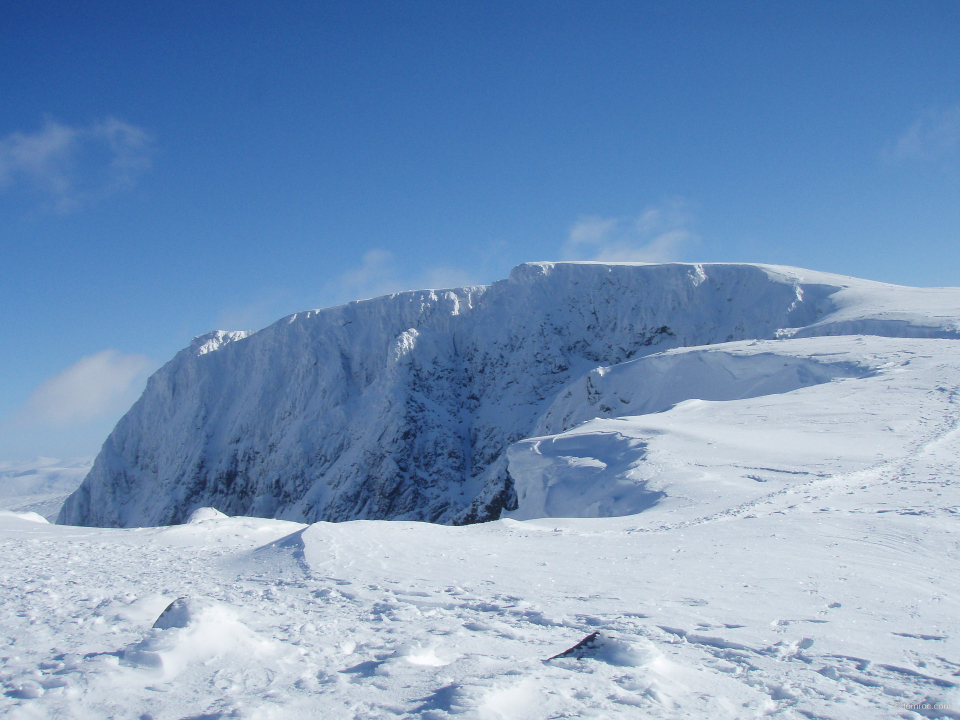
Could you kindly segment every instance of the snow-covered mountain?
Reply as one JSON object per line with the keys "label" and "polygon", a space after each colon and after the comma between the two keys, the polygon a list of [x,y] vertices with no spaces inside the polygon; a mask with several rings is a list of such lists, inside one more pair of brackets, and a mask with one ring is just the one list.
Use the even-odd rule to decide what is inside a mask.
{"label": "snow-covered mountain", "polygon": [[[960,480],[960,289],[910,289],[784,268],[750,265],[521,265],[508,280],[485,288],[403,294],[290,317],[257,333],[215,333],[199,338],[152,378],[145,394],[116,429],[60,520],[133,525],[188,520],[177,526],[127,529],[54,526],[32,513],[0,513],[0,644],[7,648],[0,677],[0,713],[6,717],[297,718],[640,718],[958,718],[960,706]],[[447,524],[500,515],[500,521],[456,527],[418,522],[301,522],[223,515],[223,511],[308,519],[366,517],[435,519]]]}
{"label": "snow-covered mountain", "polygon": [[48,525],[37,515],[0,512],[0,715],[12,718],[372,718],[549,720],[561,717],[675,720],[957,718],[960,707],[960,357],[960,340],[853,336],[743,341],[669,350],[592,371],[558,392],[529,437],[507,447],[505,463],[514,480],[519,506],[500,521],[457,527],[415,522],[300,523],[224,515],[201,507],[182,526],[124,529]]}
{"label": "snow-covered mountain", "polygon": [[[663,499],[666,486],[650,486],[653,475],[634,472],[640,455],[610,451],[625,464],[597,459],[577,464],[574,451],[557,454],[563,465],[592,473],[610,467],[589,498],[559,494],[547,492],[570,473],[547,461],[533,438],[573,431],[578,423],[661,411],[687,400],[738,400],[875,374],[878,367],[848,349],[833,357],[799,344],[807,337],[864,334],[904,338],[960,338],[960,290],[905,288],[792,268],[752,265],[533,263],[516,267],[509,278],[489,286],[404,293],[291,316],[255,333],[215,332],[198,338],[150,378],[145,392],[110,435],[80,488],[64,504],[59,523],[125,527],[183,522],[196,507],[212,506],[226,513],[296,520],[406,519],[458,524],[514,516],[629,514]],[[664,352],[746,340],[774,340],[761,352],[738,346],[725,353]],[[652,442],[639,436],[623,442],[632,449]],[[597,437],[627,437],[602,428]]]}
{"label": "snow-covered mountain", "polygon": [[0,462],[0,509],[18,512],[34,512],[51,519],[56,517],[65,499],[75,491],[92,466],[93,457],[64,460],[40,457],[30,461],[18,462]]}

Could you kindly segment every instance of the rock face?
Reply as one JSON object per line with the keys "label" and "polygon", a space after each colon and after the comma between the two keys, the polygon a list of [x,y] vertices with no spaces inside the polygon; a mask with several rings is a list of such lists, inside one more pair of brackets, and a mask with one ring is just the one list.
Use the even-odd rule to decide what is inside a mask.
{"label": "rock face", "polygon": [[506,461],[505,449],[530,435],[562,391],[594,369],[672,348],[741,340],[858,333],[912,337],[959,337],[960,298],[955,290],[905,288],[788,268],[752,265],[534,263],[517,266],[508,279],[488,286],[409,292],[293,315],[255,333],[214,332],[196,339],[149,379],[146,391],[110,434],[84,483],[64,504],[58,523],[124,527],[182,523],[199,507],[213,507],[225,513],[297,520],[407,519],[454,524],[492,520],[517,503]]}

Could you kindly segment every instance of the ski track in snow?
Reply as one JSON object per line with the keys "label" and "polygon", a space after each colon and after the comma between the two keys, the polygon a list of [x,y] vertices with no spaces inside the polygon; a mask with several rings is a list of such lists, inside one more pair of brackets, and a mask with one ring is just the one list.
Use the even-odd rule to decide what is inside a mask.
{"label": "ski track in snow", "polygon": [[[166,720],[229,718],[448,718],[542,720],[549,718],[881,718],[960,717],[960,495],[957,484],[960,449],[960,368],[955,341],[846,337],[729,344],[682,352],[828,359],[866,370],[839,378],[710,401],[681,398],[647,413],[600,416],[512,446],[509,457],[520,492],[572,507],[595,481],[663,494],[641,514],[607,517],[509,519],[463,527],[384,521],[304,524],[207,513],[182,526],[120,530],[54,526],[8,513],[0,516],[0,604],[1,712],[12,718],[132,718]],[[622,366],[594,385],[598,407],[632,382]],[[187,598],[189,622],[154,630],[153,622],[177,598]],[[597,637],[560,658],[594,632]]]}

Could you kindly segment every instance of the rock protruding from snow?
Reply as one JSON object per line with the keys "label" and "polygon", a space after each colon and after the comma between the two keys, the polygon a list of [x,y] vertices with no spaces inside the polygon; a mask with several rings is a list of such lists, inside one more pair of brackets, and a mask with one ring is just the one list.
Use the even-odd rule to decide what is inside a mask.
{"label": "rock protruding from snow", "polygon": [[504,451],[529,436],[570,385],[600,366],[611,366],[668,349],[754,339],[861,332],[912,337],[960,337],[960,290],[916,290],[789,268],[749,265],[530,263],[515,268],[509,279],[484,287],[409,292],[291,316],[253,334],[219,332],[200,337],[151,377],[144,393],[107,439],[86,480],[63,506],[60,523],[122,527],[183,523],[196,508],[208,506],[225,513],[297,520],[407,519],[453,524],[495,519],[518,503]]}
{"label": "rock protruding from snow", "polygon": [[243,623],[233,608],[220,602],[192,597],[182,597],[170,603],[140,641],[127,646],[121,653],[123,664],[155,672],[165,681],[169,681],[191,666],[202,665],[218,658],[241,654],[253,658],[273,655],[275,643],[260,638]]}
{"label": "rock protruding from snow", "polygon": [[570,648],[548,659],[550,660],[567,659],[581,660],[586,659],[593,659],[613,665],[635,667],[647,664],[659,657],[660,653],[654,649],[651,643],[647,642],[645,650],[639,650],[631,644],[596,631],[590,634]]}
{"label": "rock protruding from snow", "polygon": [[169,604],[153,624],[154,629],[186,628],[195,617],[199,611],[208,606],[186,597],[181,597]]}

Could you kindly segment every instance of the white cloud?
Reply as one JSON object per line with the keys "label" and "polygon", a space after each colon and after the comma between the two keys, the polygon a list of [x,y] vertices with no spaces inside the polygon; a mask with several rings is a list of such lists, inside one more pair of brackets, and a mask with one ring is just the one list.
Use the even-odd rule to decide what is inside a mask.
{"label": "white cloud", "polygon": [[405,289],[398,276],[393,253],[380,249],[371,249],[364,254],[360,266],[347,270],[336,279],[331,289],[339,302],[370,298],[393,293]]}
{"label": "white cloud", "polygon": [[286,287],[262,289],[248,302],[234,304],[223,309],[218,316],[216,328],[230,330],[254,330],[265,327],[285,316],[309,308],[326,307],[411,290],[452,288],[482,284],[489,263],[481,260],[471,272],[452,266],[430,266],[412,274],[403,272],[391,251],[377,248],[365,252],[359,264],[344,271],[340,275],[325,283],[320,293],[295,293]]}
{"label": "white cloud", "polygon": [[383,249],[372,249],[365,253],[359,266],[346,271],[328,285],[325,295],[330,302],[341,303],[371,298],[408,290],[449,288],[479,284],[475,276],[465,270],[448,266],[437,266],[427,267],[415,275],[403,274],[398,267],[393,253]]}
{"label": "white cloud", "polygon": [[887,158],[898,161],[920,160],[925,161],[941,159],[957,151],[960,146],[960,103],[947,109],[931,108],[924,112],[897,140],[887,152]]}
{"label": "white cloud", "polygon": [[83,358],[73,365],[44,381],[29,397],[21,413],[21,420],[59,427],[81,424],[110,413],[121,411],[133,402],[137,388],[134,383],[142,378],[151,362],[143,355],[123,355],[113,350],[105,350]]}
{"label": "white cloud", "polygon": [[297,307],[290,291],[284,287],[278,287],[271,289],[261,289],[251,302],[232,305],[221,311],[217,321],[216,328],[224,330],[258,330],[271,324],[285,315],[305,308]]}
{"label": "white cloud", "polygon": [[471,276],[467,271],[458,268],[446,266],[429,267],[423,275],[424,282],[421,284],[423,288],[434,289],[441,289],[462,287],[480,284],[476,278]]}
{"label": "white cloud", "polygon": [[[699,240],[689,228],[692,215],[683,199],[667,199],[659,205],[649,207],[636,217],[605,218],[592,216],[580,218],[573,226],[561,250],[562,259],[574,260],[666,262],[679,259],[679,255]],[[507,260],[515,264],[531,258],[511,258],[509,245],[498,241],[485,248],[475,267],[470,269],[439,265],[427,267],[413,273],[405,272],[391,251],[379,248],[367,250],[359,265],[349,269],[326,285],[320,299],[324,304],[335,304],[370,298],[408,290],[453,288],[480,284],[505,274],[504,265]]]}
{"label": "white cloud", "polygon": [[84,127],[71,127],[47,118],[40,130],[34,133],[14,132],[0,138],[0,189],[24,184],[39,190],[55,212],[68,212],[133,186],[140,175],[149,170],[153,140],[144,130],[114,118],[108,118]]}
{"label": "white cloud", "polygon": [[646,209],[637,217],[604,218],[595,216],[582,217],[573,226],[561,251],[564,260],[664,262],[677,260],[682,252],[698,239],[688,227],[691,220],[686,201],[673,199]]}

